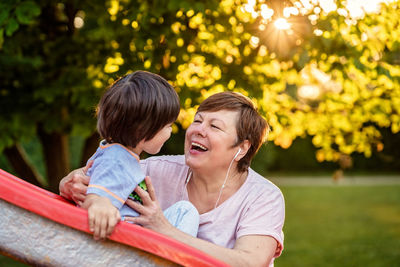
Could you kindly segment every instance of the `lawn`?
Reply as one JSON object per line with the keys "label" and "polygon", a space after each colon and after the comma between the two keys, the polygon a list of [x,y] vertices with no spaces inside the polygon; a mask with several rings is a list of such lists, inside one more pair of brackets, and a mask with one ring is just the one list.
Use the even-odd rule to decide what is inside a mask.
{"label": "lawn", "polygon": [[327,186],[323,187],[300,186],[281,186],[286,202],[286,221],[284,229],[285,237],[285,248],[282,256],[275,261],[275,266],[281,267],[288,266],[394,266],[400,266],[400,186]]}
{"label": "lawn", "polygon": [[[319,187],[311,186],[282,186],[281,189],[284,194],[286,202],[285,247],[282,256],[275,261],[275,266],[280,267],[288,266],[292,267],[299,266],[400,266],[400,185],[394,186],[323,186]],[[0,266],[22,266],[13,264],[10,260],[0,256]]]}

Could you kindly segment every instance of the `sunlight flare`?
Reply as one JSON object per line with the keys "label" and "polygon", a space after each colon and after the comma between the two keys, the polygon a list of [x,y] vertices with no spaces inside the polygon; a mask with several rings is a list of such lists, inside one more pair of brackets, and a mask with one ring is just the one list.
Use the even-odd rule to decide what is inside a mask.
{"label": "sunlight flare", "polygon": [[285,18],[279,18],[274,21],[274,25],[277,29],[282,30],[287,30],[291,28],[291,24],[289,23],[288,22]]}

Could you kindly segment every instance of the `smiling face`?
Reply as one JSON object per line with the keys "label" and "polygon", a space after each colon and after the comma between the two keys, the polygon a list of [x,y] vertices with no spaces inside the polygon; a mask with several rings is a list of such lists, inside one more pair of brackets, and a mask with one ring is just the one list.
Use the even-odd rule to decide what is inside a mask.
{"label": "smiling face", "polygon": [[198,112],[195,116],[193,123],[188,128],[186,132],[185,143],[185,154],[186,164],[193,170],[221,170],[226,171],[235,154],[237,153],[238,148],[233,146],[235,145],[237,138],[236,125],[238,118],[238,111],[221,110],[214,112]]}

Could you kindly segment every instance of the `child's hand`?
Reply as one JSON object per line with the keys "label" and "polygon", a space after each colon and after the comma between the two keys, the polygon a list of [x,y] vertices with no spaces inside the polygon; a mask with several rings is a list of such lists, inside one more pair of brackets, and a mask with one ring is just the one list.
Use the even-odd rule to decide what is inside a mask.
{"label": "child's hand", "polygon": [[93,194],[88,194],[82,207],[88,209],[89,224],[89,228],[91,232],[93,232],[95,240],[104,239],[112,233],[116,224],[120,221],[120,214],[117,208],[113,206],[109,199],[105,197],[101,197],[97,195]]}

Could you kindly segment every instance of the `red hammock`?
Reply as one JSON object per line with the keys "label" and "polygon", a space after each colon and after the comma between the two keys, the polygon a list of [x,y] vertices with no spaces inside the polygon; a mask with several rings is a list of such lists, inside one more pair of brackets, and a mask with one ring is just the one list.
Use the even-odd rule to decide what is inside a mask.
{"label": "red hammock", "polygon": [[37,265],[61,265],[66,266],[79,264],[88,265],[99,264],[108,266],[114,264],[121,266],[125,264],[130,265],[141,265],[152,266],[177,264],[185,266],[228,266],[228,265],[192,247],[168,237],[142,227],[124,222],[119,222],[109,240],[103,242],[95,241],[89,231],[88,224],[87,211],[72,204],[62,197],[20,179],[0,169],[0,205],[1,209],[0,222],[0,252],[4,254],[25,262]]}

